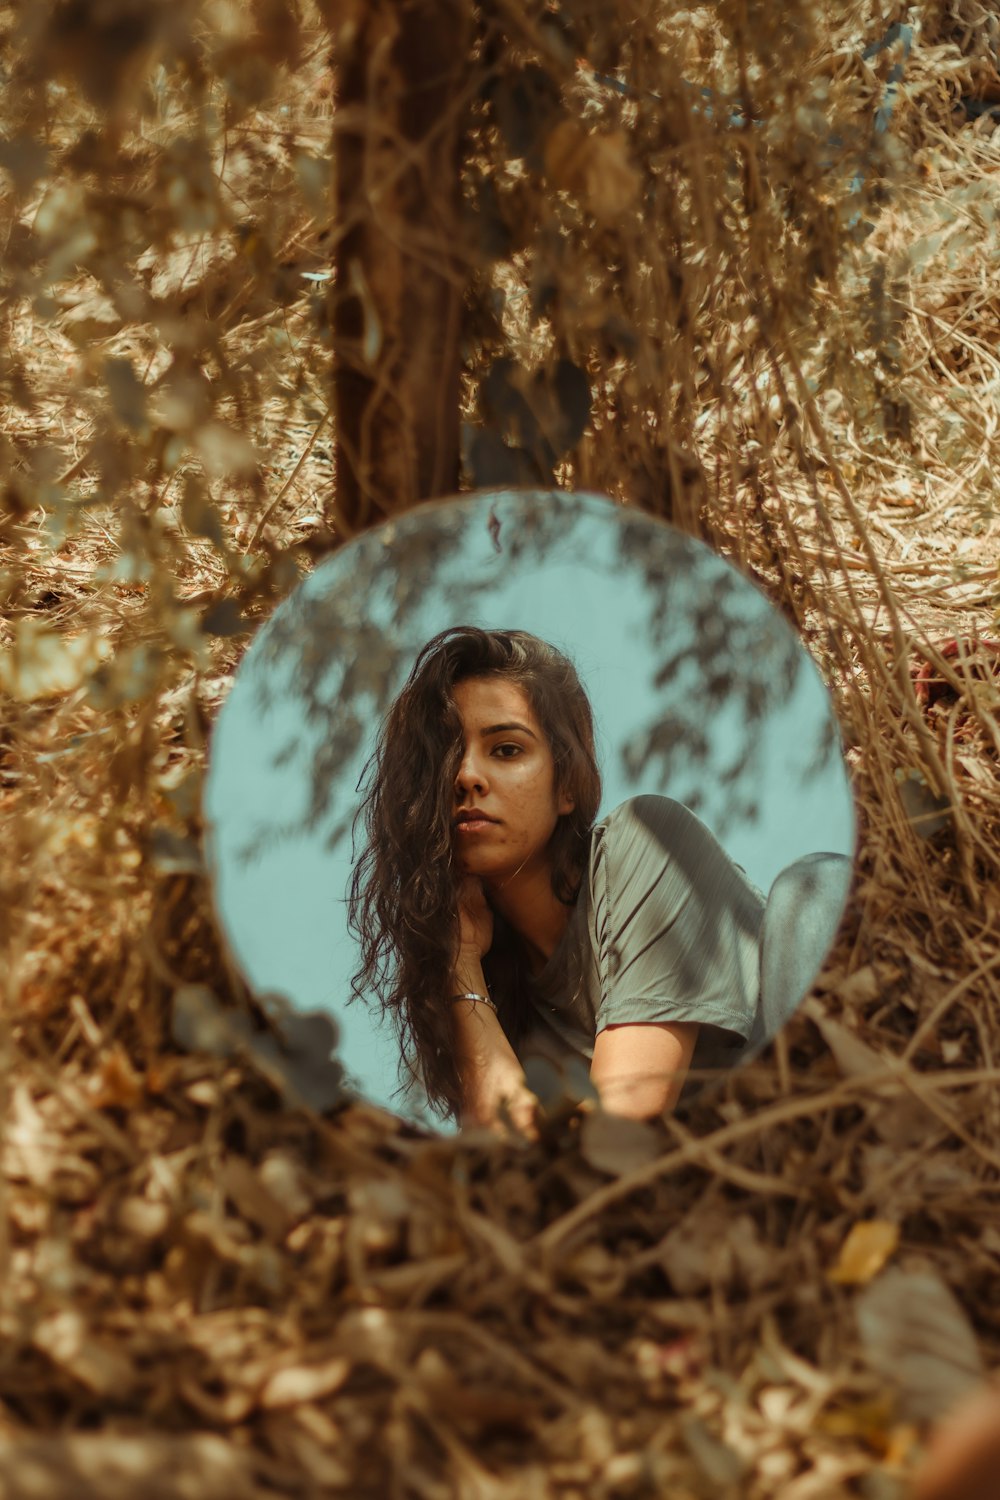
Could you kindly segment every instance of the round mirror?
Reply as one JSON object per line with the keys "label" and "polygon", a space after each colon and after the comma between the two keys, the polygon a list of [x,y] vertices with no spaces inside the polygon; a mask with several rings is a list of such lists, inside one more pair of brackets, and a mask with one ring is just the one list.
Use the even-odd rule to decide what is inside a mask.
{"label": "round mirror", "polygon": [[[484,971],[442,986],[484,996],[463,1002],[441,993],[439,1015],[505,1026],[510,1017],[499,934],[518,956],[516,1051],[531,1084],[536,1059],[583,1080],[616,1033],[681,1036],[678,1065],[694,1079],[758,1053],[800,1002],[833,940],[848,890],[855,831],[851,793],[828,694],[798,636],[755,586],[704,545],[664,524],[593,495],[521,491],[482,494],[417,509],[343,547],[284,600],[248,650],[215,726],[205,798],[208,852],[219,916],[236,962],[255,993],[284,996],[296,1010],[334,1015],[348,1086],[369,1101],[419,1122],[450,1128],[439,1090],[422,1085],[434,1041],[407,1042],[399,1016],[362,978],[355,998],[351,980],[363,968],[357,921],[349,923],[349,892],[359,858],[358,891],[369,890],[367,936],[378,945],[373,916],[385,911],[392,932],[421,930],[410,952],[383,942],[383,989],[408,965],[420,989],[421,940],[429,952],[475,933]],[[543,856],[529,848],[523,866],[503,865],[519,782],[535,754],[551,819],[545,839],[576,820],[568,890],[524,883]],[[506,677],[465,648],[484,633],[493,652],[529,649],[565,663],[590,709],[599,782],[558,769],[588,736],[559,728],[569,710],[523,667]],[[365,824],[355,817],[379,775],[382,816],[400,815],[382,841],[422,840],[404,875],[366,848]],[[419,659],[420,706],[395,714],[396,755],[370,765],[381,730]],[[372,896],[377,879],[405,886],[386,907]],[[462,682],[507,692],[499,705]],[[450,906],[433,909],[434,892],[451,890]],[[442,689],[443,653],[455,659]],[[442,876],[420,895],[428,870]],[[423,690],[436,672],[438,698]]]}

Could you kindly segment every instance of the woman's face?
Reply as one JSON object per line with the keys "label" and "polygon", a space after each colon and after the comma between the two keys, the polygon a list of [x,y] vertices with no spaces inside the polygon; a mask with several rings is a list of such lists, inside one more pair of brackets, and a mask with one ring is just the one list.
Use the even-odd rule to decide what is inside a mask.
{"label": "woman's face", "polygon": [[547,848],[560,815],[573,811],[573,799],[556,789],[552,751],[523,688],[505,678],[477,677],[460,682],[452,693],[463,727],[463,753],[455,784],[454,832],[460,865],[465,873],[480,876],[486,885],[500,886],[519,872],[527,874],[549,866]]}

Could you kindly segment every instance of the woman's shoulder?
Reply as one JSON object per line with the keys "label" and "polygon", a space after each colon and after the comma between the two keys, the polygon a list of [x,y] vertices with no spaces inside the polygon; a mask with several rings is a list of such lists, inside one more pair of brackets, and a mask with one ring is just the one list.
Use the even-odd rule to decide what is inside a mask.
{"label": "woman's shoulder", "polygon": [[641,794],[625,801],[600,818],[595,826],[617,842],[621,840],[646,841],[663,837],[686,829],[703,831],[708,837],[712,837],[707,828],[687,806],[669,797],[651,794]]}
{"label": "woman's shoulder", "polygon": [[687,805],[665,796],[643,794],[627,800],[602,817],[595,826],[594,856],[617,868],[641,874],[652,884],[669,870],[690,881],[707,881],[712,885],[732,879],[753,889],[743,868],[736,864],[706,824]]}

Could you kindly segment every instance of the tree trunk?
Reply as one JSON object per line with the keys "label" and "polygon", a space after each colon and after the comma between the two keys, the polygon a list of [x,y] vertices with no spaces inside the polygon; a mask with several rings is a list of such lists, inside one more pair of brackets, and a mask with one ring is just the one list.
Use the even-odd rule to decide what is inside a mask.
{"label": "tree trunk", "polygon": [[337,233],[332,319],[335,339],[336,503],[339,520],[350,534],[424,499],[455,492],[459,471],[460,340],[466,264],[462,249],[461,163],[470,61],[471,20],[467,0],[366,0],[354,24],[342,25],[335,52],[336,85],[335,146]]}

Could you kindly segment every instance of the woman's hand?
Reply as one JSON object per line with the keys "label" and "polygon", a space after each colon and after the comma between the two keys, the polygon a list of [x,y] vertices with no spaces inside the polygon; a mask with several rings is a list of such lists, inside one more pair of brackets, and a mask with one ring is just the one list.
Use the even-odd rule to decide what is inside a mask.
{"label": "woman's hand", "polygon": [[459,955],[463,957],[474,957],[478,960],[488,953],[492,944],[494,921],[492,911],[487,901],[481,879],[467,874],[459,891]]}
{"label": "woman's hand", "polygon": [[480,1072],[470,1089],[467,1085],[461,1123],[465,1126],[485,1126],[497,1133],[504,1134],[506,1120],[517,1131],[533,1140],[537,1138],[535,1111],[538,1101],[527,1085],[523,1071],[518,1067],[513,1070],[501,1062]]}
{"label": "woman's hand", "polygon": [[[463,1071],[463,1092],[461,1122],[464,1127],[484,1126],[500,1134],[506,1133],[507,1126],[531,1138],[537,1138],[535,1111],[538,1101],[528,1087],[523,1070],[504,1039],[497,1045],[497,1038],[492,1036],[493,1047],[476,1048]],[[473,1024],[480,1022],[489,1028],[489,1021],[480,1015]]]}

